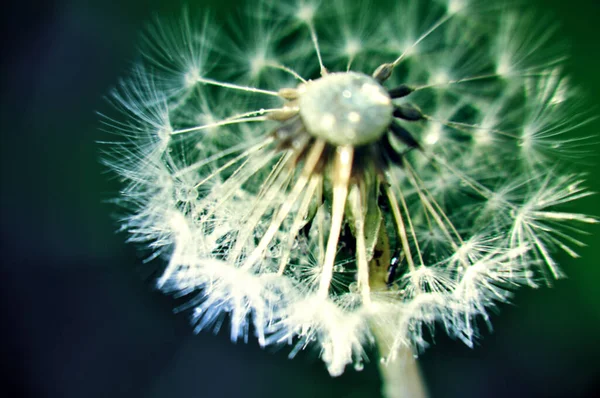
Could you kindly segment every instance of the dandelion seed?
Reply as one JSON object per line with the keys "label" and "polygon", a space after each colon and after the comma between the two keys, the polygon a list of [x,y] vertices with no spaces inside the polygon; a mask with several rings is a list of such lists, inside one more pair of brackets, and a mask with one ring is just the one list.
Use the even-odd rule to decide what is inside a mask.
{"label": "dandelion seed", "polygon": [[247,340],[252,329],[261,345],[292,344],[291,357],[306,347],[316,346],[331,375],[341,375],[349,364],[361,371],[371,345],[377,345],[385,366],[400,362],[407,379],[403,381],[404,395],[393,391],[394,379],[386,389],[390,396],[421,396],[425,391],[416,378],[414,354],[427,345],[427,337],[436,322],[471,346],[478,333],[473,317],[487,318],[487,308],[510,299],[512,290],[563,276],[552,254],[560,249],[575,257],[580,225],[597,220],[562,208],[570,202],[588,195],[581,177],[569,172],[561,162],[579,152],[585,142],[562,137],[590,120],[581,112],[559,64],[562,58],[550,47],[552,29],[527,30],[534,17],[508,12],[503,7],[477,0],[453,0],[432,3],[400,2],[394,11],[400,18],[385,18],[390,10],[345,9],[338,0],[330,6],[311,1],[260,2],[252,7],[248,29],[240,21],[234,41],[218,42],[206,18],[195,22],[185,13],[181,24],[155,22],[145,43],[144,60],[111,97],[121,115],[105,119],[106,128],[124,137],[112,146],[106,161],[126,182],[119,203],[129,210],[121,225],[132,234],[130,240],[144,243],[167,264],[156,285],[165,292],[188,296],[195,330],[220,329],[228,316],[231,340]]}

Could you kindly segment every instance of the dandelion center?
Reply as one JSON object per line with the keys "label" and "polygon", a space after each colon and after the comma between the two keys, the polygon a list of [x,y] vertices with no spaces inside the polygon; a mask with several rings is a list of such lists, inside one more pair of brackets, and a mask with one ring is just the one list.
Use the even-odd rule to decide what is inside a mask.
{"label": "dandelion center", "polygon": [[352,72],[328,74],[319,79],[302,84],[298,89],[300,96],[299,101],[300,115],[309,133],[335,145],[362,145],[376,141],[384,134],[392,119],[393,107],[391,99],[386,90],[372,77],[359,73]]}

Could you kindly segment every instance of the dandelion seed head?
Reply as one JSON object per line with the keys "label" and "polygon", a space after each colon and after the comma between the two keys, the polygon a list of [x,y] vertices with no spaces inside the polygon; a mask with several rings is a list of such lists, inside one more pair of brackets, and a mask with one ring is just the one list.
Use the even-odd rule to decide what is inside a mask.
{"label": "dandelion seed head", "polygon": [[232,341],[247,341],[253,332],[261,345],[290,344],[292,358],[301,350],[315,348],[331,375],[340,376],[350,364],[360,371],[367,360],[368,347],[377,344],[385,362],[395,360],[399,350],[413,350],[415,354],[428,346],[436,325],[472,347],[479,334],[475,317],[489,322],[488,309],[509,300],[517,287],[547,284],[564,275],[554,256],[558,250],[576,257],[584,224],[597,223],[595,218],[569,210],[569,203],[588,196],[582,176],[570,171],[569,160],[584,154],[586,141],[568,137],[590,120],[562,67],[563,52],[554,36],[554,24],[528,13],[512,13],[509,6],[477,0],[403,1],[381,12],[334,1],[259,1],[233,28],[233,39],[218,38],[207,17],[197,19],[185,10],[180,21],[155,21],[142,46],[143,60],[113,92],[110,101],[116,112],[103,117],[104,128],[120,138],[107,146],[105,161],[125,183],[116,202],[125,210],[120,227],[149,252],[148,260],[161,259],[165,268],[156,285],[164,292],[189,299],[179,310],[190,314],[196,331],[228,329]]}

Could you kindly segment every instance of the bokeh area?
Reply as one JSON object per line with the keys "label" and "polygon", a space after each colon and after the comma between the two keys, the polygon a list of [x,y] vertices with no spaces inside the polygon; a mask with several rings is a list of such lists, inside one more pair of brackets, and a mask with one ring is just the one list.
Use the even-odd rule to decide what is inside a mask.
{"label": "bokeh area", "polygon": [[[3,7],[0,102],[0,198],[1,244],[0,293],[3,391],[12,391],[10,397],[88,398],[183,397],[378,397],[380,388],[376,367],[369,363],[361,373],[349,369],[341,378],[331,379],[314,351],[308,350],[293,360],[287,360],[288,348],[261,350],[255,342],[231,344],[226,333],[194,335],[185,315],[173,313],[174,300],[152,290],[153,266],[142,263],[143,258],[132,245],[125,244],[126,235],[115,233],[114,208],[107,200],[115,196],[120,184],[99,164],[100,142],[111,138],[99,129],[97,111],[106,107],[103,97],[126,74],[135,58],[139,34],[153,15],[177,16],[184,4],[178,0],[146,1],[52,0],[43,2],[20,1]],[[473,350],[438,333],[435,344],[420,357],[432,397],[591,397],[599,385],[600,365],[600,226],[591,226],[578,260],[559,254],[558,259],[569,277],[548,288],[518,291],[511,305],[502,305],[493,317],[494,332],[486,332]],[[580,86],[592,113],[600,114],[600,3],[595,0],[538,0],[530,2],[562,23],[560,32],[572,45],[568,67],[573,83]],[[575,134],[597,136],[578,168],[589,171],[589,188],[600,192],[600,123],[596,120]],[[228,0],[188,1],[189,8],[209,8],[216,23],[224,24],[243,4]],[[600,215],[600,197],[596,195],[579,201],[577,211]],[[385,1],[372,6],[386,7]]]}

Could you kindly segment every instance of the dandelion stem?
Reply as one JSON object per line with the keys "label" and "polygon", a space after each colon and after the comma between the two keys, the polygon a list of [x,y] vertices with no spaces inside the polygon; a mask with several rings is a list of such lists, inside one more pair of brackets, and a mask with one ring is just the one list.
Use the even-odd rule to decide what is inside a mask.
{"label": "dandelion stem", "polygon": [[[426,398],[427,394],[424,382],[416,360],[413,355],[411,348],[403,345],[394,353],[389,352],[390,347],[394,347],[393,331],[391,331],[383,325],[372,322],[371,327],[380,355],[379,367],[382,384],[382,397],[387,398]],[[372,259],[369,266],[369,282],[373,292],[384,292],[388,290],[386,271],[391,259],[389,239],[383,221],[378,235],[377,250],[382,253],[380,257]]]}
{"label": "dandelion stem", "polygon": [[[425,398],[428,396],[419,366],[416,358],[414,358],[413,353],[410,347],[402,346],[396,354],[394,360],[388,361],[380,361],[379,368],[382,381],[382,396],[386,398]],[[379,345],[381,340],[376,337]]]}

